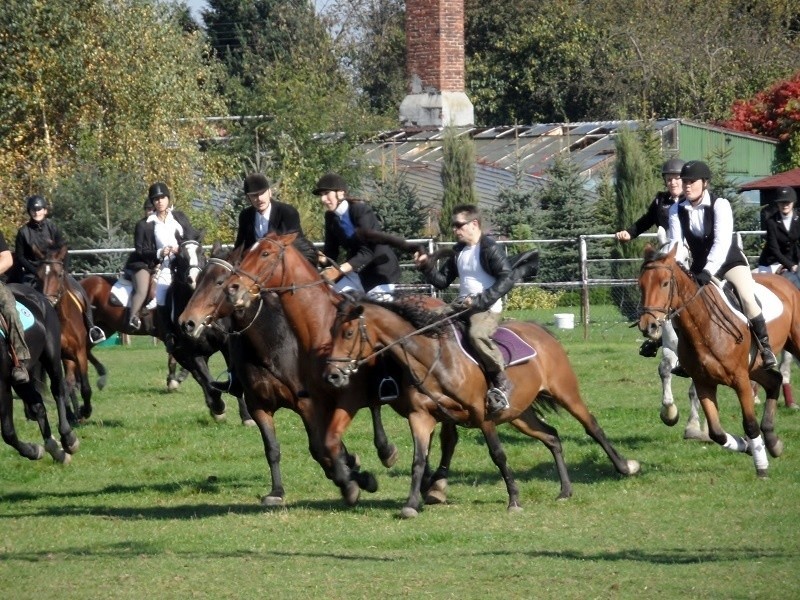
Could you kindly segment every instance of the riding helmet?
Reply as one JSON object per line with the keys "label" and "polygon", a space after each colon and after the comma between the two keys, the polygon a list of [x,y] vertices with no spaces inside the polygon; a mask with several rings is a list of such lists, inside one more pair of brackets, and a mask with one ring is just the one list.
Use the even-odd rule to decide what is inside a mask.
{"label": "riding helmet", "polygon": [[165,183],[161,182],[156,182],[149,187],[148,194],[148,198],[151,202],[161,197],[165,197],[170,198],[170,191],[168,187]]}
{"label": "riding helmet", "polygon": [[30,212],[41,209],[48,209],[48,204],[44,197],[37,195],[32,195],[26,199],[26,211]]}
{"label": "riding helmet", "polygon": [[686,162],[678,158],[672,158],[663,163],[661,171],[662,176],[669,174],[673,174],[678,175],[681,173],[681,170],[685,163]]}
{"label": "riding helmet", "polygon": [[681,169],[680,174],[681,179],[692,180],[699,180],[697,179],[707,180],[711,180],[711,172],[709,167],[705,162],[694,160],[685,163]]}
{"label": "riding helmet", "polygon": [[347,185],[343,178],[337,174],[330,172],[322,176],[317,182],[313,191],[313,195],[319,195],[324,192],[333,191],[342,191],[347,192]]}
{"label": "riding helmet", "polygon": [[244,183],[244,194],[256,194],[260,195],[270,188],[270,182],[262,173],[252,173],[245,178]]}
{"label": "riding helmet", "polygon": [[775,192],[775,203],[792,203],[796,202],[796,194],[795,190],[791,187],[786,186],[777,188]]}

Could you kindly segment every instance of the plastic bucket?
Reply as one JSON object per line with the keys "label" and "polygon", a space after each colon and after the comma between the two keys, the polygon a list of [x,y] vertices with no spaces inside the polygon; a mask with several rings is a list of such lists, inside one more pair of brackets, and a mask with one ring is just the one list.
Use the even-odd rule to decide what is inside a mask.
{"label": "plastic bucket", "polygon": [[560,329],[574,329],[575,323],[575,315],[571,313],[554,313],[556,327]]}

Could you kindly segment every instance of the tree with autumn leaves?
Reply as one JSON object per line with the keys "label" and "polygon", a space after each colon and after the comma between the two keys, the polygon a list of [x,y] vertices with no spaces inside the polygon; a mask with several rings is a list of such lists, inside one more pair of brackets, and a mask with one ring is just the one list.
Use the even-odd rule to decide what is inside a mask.
{"label": "tree with autumn leaves", "polygon": [[767,90],[760,92],[750,99],[735,101],[732,107],[732,118],[723,122],[723,126],[739,131],[753,133],[778,139],[780,143],[776,160],[776,172],[784,171],[800,166],[800,70],[792,78],[778,82]]}

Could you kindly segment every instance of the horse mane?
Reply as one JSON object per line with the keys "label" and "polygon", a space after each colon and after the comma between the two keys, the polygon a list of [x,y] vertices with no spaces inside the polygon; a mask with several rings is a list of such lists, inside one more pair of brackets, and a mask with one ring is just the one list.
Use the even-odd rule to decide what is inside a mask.
{"label": "horse mane", "polygon": [[425,306],[423,299],[415,296],[410,296],[397,300],[378,300],[366,296],[358,300],[363,304],[370,304],[387,309],[410,323],[416,330],[432,326],[422,333],[431,338],[441,337],[449,333],[450,320],[445,319],[443,315]]}

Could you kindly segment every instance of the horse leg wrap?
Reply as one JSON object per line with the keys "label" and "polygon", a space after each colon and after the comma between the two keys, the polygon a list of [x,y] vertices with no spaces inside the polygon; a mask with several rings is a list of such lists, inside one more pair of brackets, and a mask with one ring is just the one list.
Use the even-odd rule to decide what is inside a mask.
{"label": "horse leg wrap", "polygon": [[790,383],[783,383],[782,390],[784,395],[785,401],[785,405],[788,407],[794,405],[795,403],[793,399],[793,395],[791,385]]}
{"label": "horse leg wrap", "polygon": [[727,449],[736,452],[746,452],[747,448],[747,443],[744,438],[726,433],[726,440],[723,446]]}
{"label": "horse leg wrap", "polygon": [[755,438],[749,440],[749,442],[753,458],[756,469],[760,470],[764,470],[768,468],[768,459],[763,437],[760,435]]}

